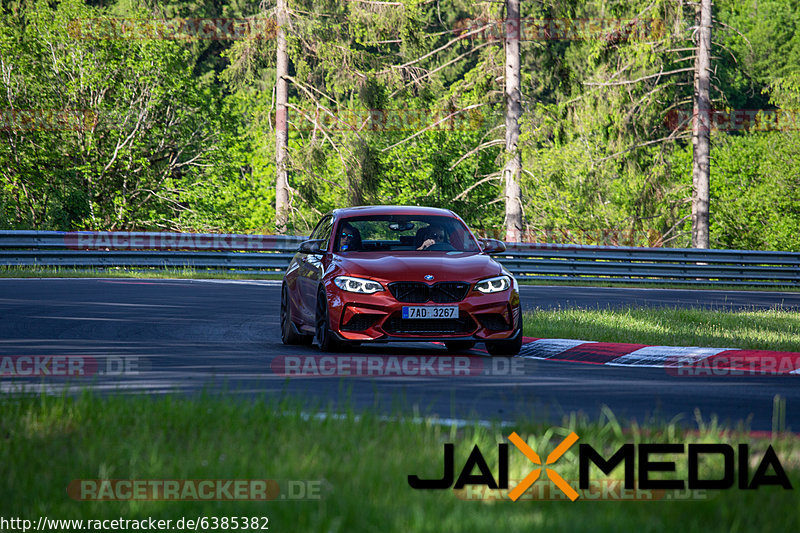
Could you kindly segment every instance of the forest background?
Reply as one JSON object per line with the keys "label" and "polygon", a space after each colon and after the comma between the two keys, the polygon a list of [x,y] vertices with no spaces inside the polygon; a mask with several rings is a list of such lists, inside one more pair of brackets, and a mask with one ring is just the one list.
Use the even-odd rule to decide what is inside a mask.
{"label": "forest background", "polygon": [[[276,70],[275,1],[0,0],[0,229],[79,230],[128,230],[275,233]],[[374,204],[411,204],[451,208],[482,235],[503,237],[504,93],[503,2],[456,0],[288,0],[289,102],[289,234],[307,234],[321,214],[337,207]],[[526,241],[685,247],[691,244],[692,153],[691,132],[696,3],[680,0],[523,0],[521,4],[521,189]],[[713,6],[711,99],[715,111],[711,136],[710,247],[800,252],[800,4],[792,0],[717,0]]]}

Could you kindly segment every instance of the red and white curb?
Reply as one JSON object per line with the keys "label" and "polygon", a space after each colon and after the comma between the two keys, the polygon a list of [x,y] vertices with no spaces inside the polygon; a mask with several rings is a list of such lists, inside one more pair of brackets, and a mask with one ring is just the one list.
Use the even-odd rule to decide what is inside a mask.
{"label": "red and white curb", "polygon": [[653,346],[641,344],[599,342],[569,339],[539,339],[526,337],[520,353],[521,357],[559,361],[565,361],[604,365],[661,368],[665,368],[670,374],[681,375],[709,376],[718,375],[771,375],[800,374],[800,353],[760,350],[696,347]]}

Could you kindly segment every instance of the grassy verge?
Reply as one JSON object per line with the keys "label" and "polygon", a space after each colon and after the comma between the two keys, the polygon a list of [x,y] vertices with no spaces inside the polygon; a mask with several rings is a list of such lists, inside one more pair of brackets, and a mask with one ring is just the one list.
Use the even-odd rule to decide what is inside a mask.
{"label": "grassy verge", "polygon": [[172,268],[143,270],[118,267],[83,269],[52,267],[12,267],[0,266],[0,278],[126,278],[149,279],[283,279],[283,272],[267,273],[237,272],[214,272],[189,268],[176,269]]}
{"label": "grassy verge", "polygon": [[734,348],[790,351],[800,352],[800,312],[777,309],[734,312],[719,310],[664,308],[635,308],[594,310],[590,309],[569,308],[553,310],[539,310],[526,314],[524,326],[526,336],[542,338],[566,338],[608,342],[633,343],[653,345],[726,347]]}
{"label": "grassy verge", "polygon": [[713,285],[703,285],[675,282],[658,283],[614,281],[585,281],[578,279],[548,280],[537,280],[533,278],[520,278],[517,282],[522,285],[547,286],[568,286],[591,287],[636,288],[646,288],[700,290],[739,291],[793,292],[800,292],[800,287],[795,285],[768,286],[760,285],[727,285],[723,284]]}
{"label": "grassy verge", "polygon": [[[572,430],[582,441],[607,452],[626,442],[694,442],[749,443],[753,455],[760,459],[769,442],[749,435],[722,434],[715,428],[689,434],[667,425],[623,432],[611,415],[597,423],[567,420],[563,429],[520,422],[512,429],[443,426],[400,418],[388,421],[369,414],[309,419],[287,403],[235,400],[228,397],[179,398],[95,397],[88,395],[75,398],[32,397],[5,400],[0,406],[0,461],[4,478],[0,486],[0,515],[36,520],[40,517],[92,519],[267,516],[270,531],[382,532],[519,531],[673,531],[676,523],[686,532],[773,530],[792,531],[800,526],[795,492],[772,487],[749,490],[708,491],[692,495],[691,501],[526,501],[510,502],[500,493],[498,501],[464,501],[451,490],[411,490],[406,479],[410,473],[425,478],[441,477],[443,442],[455,442],[456,476],[476,443],[497,475],[497,447],[514,430],[540,453],[551,450]],[[70,481],[78,479],[261,479],[322,481],[320,499],[301,501],[75,501],[66,494]],[[800,442],[793,436],[776,436],[771,441],[794,487],[800,487]],[[534,467],[510,444],[509,475],[511,488]],[[553,466],[566,480],[577,480],[577,449],[576,445]],[[702,463],[703,476],[720,475],[718,464]],[[686,479],[686,466],[678,456],[676,477]]]}

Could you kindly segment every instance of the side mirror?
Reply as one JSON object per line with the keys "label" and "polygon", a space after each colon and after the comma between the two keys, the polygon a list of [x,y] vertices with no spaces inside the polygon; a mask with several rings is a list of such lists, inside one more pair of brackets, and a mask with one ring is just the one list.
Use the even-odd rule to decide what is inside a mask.
{"label": "side mirror", "polygon": [[501,253],[506,251],[505,243],[499,240],[495,239],[485,238],[487,239],[480,239],[480,243],[482,247],[483,252],[487,254]]}
{"label": "side mirror", "polygon": [[318,239],[308,240],[301,243],[298,249],[298,252],[303,253],[312,254],[316,254],[320,253],[320,246],[323,241]]}

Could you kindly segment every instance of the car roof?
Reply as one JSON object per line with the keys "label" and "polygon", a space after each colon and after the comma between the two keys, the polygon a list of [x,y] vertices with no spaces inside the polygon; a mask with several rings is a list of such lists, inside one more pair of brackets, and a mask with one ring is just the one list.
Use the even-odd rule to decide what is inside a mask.
{"label": "car roof", "polygon": [[450,210],[432,207],[414,206],[360,206],[354,207],[337,209],[333,211],[334,217],[338,219],[354,216],[396,215],[423,216],[444,216],[458,218],[456,214]]}

